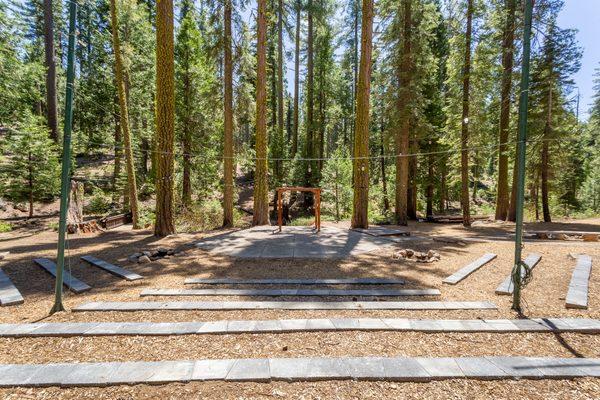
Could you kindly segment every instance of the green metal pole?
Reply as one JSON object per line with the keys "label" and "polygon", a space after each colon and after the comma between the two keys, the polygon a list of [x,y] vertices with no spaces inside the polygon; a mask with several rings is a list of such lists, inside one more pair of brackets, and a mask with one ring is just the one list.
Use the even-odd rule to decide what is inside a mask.
{"label": "green metal pole", "polygon": [[514,287],[513,298],[513,309],[520,312],[521,308],[520,302],[522,278],[521,274],[522,260],[523,213],[524,205],[524,197],[526,154],[527,127],[528,111],[529,89],[530,60],[531,50],[531,34],[532,20],[533,0],[525,0],[525,9],[523,39],[523,49],[519,108],[517,158],[518,165],[517,174],[517,193],[516,216],[515,249],[515,260],[512,275],[512,279]]}
{"label": "green metal pole", "polygon": [[74,0],[70,0],[69,17],[69,30],[67,64],[67,72],[66,95],[64,129],[61,182],[61,190],[58,245],[56,278],[55,289],[55,302],[49,314],[65,310],[62,301],[64,261],[68,200],[70,178],[71,146],[71,139],[73,108],[72,109],[74,85],[74,68],[76,33],[76,16],[77,6]]}

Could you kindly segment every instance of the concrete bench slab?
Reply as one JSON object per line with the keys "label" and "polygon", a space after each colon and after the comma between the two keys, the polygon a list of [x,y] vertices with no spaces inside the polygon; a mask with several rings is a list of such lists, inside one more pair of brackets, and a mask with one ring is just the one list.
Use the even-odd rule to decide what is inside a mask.
{"label": "concrete bench slab", "polygon": [[187,278],[184,283],[189,284],[218,285],[402,285],[406,281],[399,279],[369,278],[328,279],[244,279],[222,278]]}
{"label": "concrete bench slab", "polygon": [[192,381],[244,381],[253,382],[288,381],[351,380],[423,382],[446,379],[500,380],[513,379],[566,379],[600,376],[600,359],[595,358],[492,357],[424,358],[399,357],[395,358],[377,357],[361,357],[357,358],[283,358],[192,360],[170,361],[39,364],[0,364],[0,387],[73,387],[145,384],[164,384],[176,382],[184,383]]}
{"label": "concrete bench slab", "polygon": [[73,308],[74,312],[93,311],[117,311],[126,312],[160,310],[241,310],[264,309],[309,310],[460,310],[483,309],[497,309],[496,305],[488,301],[476,302],[443,302],[439,301],[421,302],[402,302],[382,301],[368,302],[364,301],[350,302],[296,302],[292,301],[266,302],[255,301],[225,302],[215,301],[217,302],[91,302]]}
{"label": "concrete bench slab", "polygon": [[90,255],[86,255],[81,257],[81,259],[114,275],[125,279],[128,281],[133,281],[143,279],[141,275],[134,273],[123,268],[109,263],[105,261]]}
{"label": "concrete bench slab", "polygon": [[365,234],[377,237],[400,236],[410,236],[411,232],[406,230],[396,229],[380,226],[371,226],[367,229],[361,228],[352,228],[351,230]]}
{"label": "concrete bench slab", "polygon": [[566,308],[584,309],[588,309],[588,301],[589,283],[592,267],[592,258],[588,255],[578,255],[576,263],[568,289],[567,295],[565,300]]}
{"label": "concrete bench slab", "polygon": [[[85,283],[74,277],[65,269],[63,272],[63,281],[64,285],[68,287],[71,291],[77,294],[82,293],[91,289],[91,287]],[[52,275],[56,277],[56,271],[57,267],[55,263],[48,259],[44,258],[37,258],[33,260],[37,264]]]}
{"label": "concrete bench slab", "polygon": [[486,253],[486,254],[473,262],[462,268],[453,274],[444,279],[443,283],[454,285],[460,282],[479,269],[497,257],[497,255],[492,253]]}
{"label": "concrete bench slab", "polygon": [[[512,276],[509,274],[501,284],[496,288],[495,293],[499,295],[508,295],[512,294],[514,290],[514,286],[512,280]],[[539,263],[541,259],[541,255],[533,253],[527,256],[523,261],[531,270]],[[521,267],[521,276],[525,276],[525,268]]]}
{"label": "concrete bench slab", "polygon": [[600,333],[600,320],[590,319],[570,319],[569,323],[551,322],[547,319],[527,320],[428,320],[406,319],[352,318],[269,320],[229,320],[198,322],[105,322],[76,323],[70,322],[58,323],[0,324],[0,338],[19,337],[36,337],[111,336],[131,336],[135,335],[152,336],[210,334],[259,333],[275,333],[321,331],[396,331],[441,332],[480,332],[503,333],[511,332],[524,333],[547,332],[562,333],[566,332],[587,333]]}
{"label": "concrete bench slab", "polygon": [[0,306],[6,306],[22,304],[24,300],[20,292],[14,285],[8,275],[0,268]]}
{"label": "concrete bench slab", "polygon": [[141,297],[152,296],[265,296],[269,297],[288,296],[301,296],[305,297],[326,296],[358,296],[389,297],[412,296],[438,296],[442,293],[437,289],[400,289],[396,290],[374,289],[359,289],[355,290],[335,289],[144,289],[140,295]]}

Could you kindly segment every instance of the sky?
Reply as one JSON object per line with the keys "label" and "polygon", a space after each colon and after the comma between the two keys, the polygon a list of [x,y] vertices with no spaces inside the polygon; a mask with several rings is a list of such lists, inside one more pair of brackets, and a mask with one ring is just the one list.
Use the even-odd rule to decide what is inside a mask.
{"label": "sky", "polygon": [[576,85],[580,93],[580,119],[587,119],[593,95],[593,88],[594,72],[596,68],[600,67],[600,0],[565,0],[565,6],[559,17],[558,23],[561,28],[574,28],[579,30],[577,38],[584,51],[581,70],[575,76]]}

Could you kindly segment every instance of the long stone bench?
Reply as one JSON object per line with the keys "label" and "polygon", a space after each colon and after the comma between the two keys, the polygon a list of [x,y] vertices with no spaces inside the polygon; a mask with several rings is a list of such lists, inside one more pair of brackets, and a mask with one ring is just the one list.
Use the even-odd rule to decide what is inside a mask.
{"label": "long stone bench", "polygon": [[502,357],[418,358],[402,357],[391,358],[377,357],[355,358],[281,358],[259,359],[214,359],[178,361],[120,362],[45,364],[0,364],[0,387],[100,386],[130,384],[163,384],[175,382],[206,381],[244,381],[257,382],[282,381],[353,380],[425,382],[446,379],[503,380],[528,378],[533,379],[563,379],[600,376],[600,358]]}
{"label": "long stone bench", "polygon": [[589,283],[592,267],[592,258],[588,255],[578,255],[574,271],[573,271],[566,298],[566,308],[587,309],[588,307],[588,297]]}
{"label": "long stone bench", "polygon": [[[71,291],[78,294],[87,291],[92,287],[74,277],[65,269],[63,272],[63,281],[64,285],[68,287]],[[33,260],[33,261],[40,266],[49,273],[55,277],[56,277],[57,267],[55,263],[48,259],[44,258],[37,258]]]}
{"label": "long stone bench", "polygon": [[271,297],[282,296],[376,296],[387,297],[410,296],[438,296],[442,293],[436,289],[410,289],[388,290],[367,289],[363,290],[325,289],[146,289],[141,292],[140,296],[144,297],[147,296],[267,296]]}
{"label": "long stone bench", "polygon": [[14,285],[8,275],[4,271],[0,269],[0,305],[5,306],[21,304],[25,301],[24,300],[20,292]]}
{"label": "long stone bench", "polygon": [[409,301],[403,302],[382,301],[366,302],[336,302],[270,301],[234,301],[228,302],[220,301],[198,302],[157,302],[91,302],[75,307],[72,311],[143,311],[166,310],[173,311],[196,310],[244,310],[267,309],[302,310],[461,310],[484,309],[497,309],[496,305],[488,301],[476,302],[447,302],[435,301],[413,302]]}
{"label": "long stone bench", "polygon": [[[512,280],[512,276],[513,275],[509,274],[500,285],[496,288],[495,293],[499,295],[508,295],[512,294],[514,290],[514,286]],[[523,263],[527,265],[529,269],[533,269],[541,260],[541,255],[534,253],[527,255]],[[526,271],[524,267],[521,267],[521,277],[525,276]]]}
{"label": "long stone bench", "polygon": [[313,279],[309,278],[303,279],[245,279],[223,278],[187,278],[184,283],[189,284],[220,285],[307,285],[400,285],[406,282],[400,279],[370,278],[322,279]]}
{"label": "long stone bench", "polygon": [[94,256],[89,255],[81,256],[81,259],[114,275],[125,279],[128,281],[133,281],[143,279],[141,275],[134,273],[123,268],[109,263]]}
{"label": "long stone bench", "polygon": [[0,338],[19,337],[56,337],[91,336],[155,336],[250,333],[279,333],[321,331],[386,331],[443,333],[460,332],[515,333],[528,333],[543,332],[561,333],[570,332],[592,334],[600,333],[600,319],[579,319],[557,318],[533,319],[449,320],[373,318],[330,318],[326,319],[243,320],[231,320],[176,322],[74,322],[15,324],[0,324]]}
{"label": "long stone bench", "polygon": [[486,253],[486,254],[473,262],[462,268],[458,271],[444,279],[443,283],[454,285],[458,283],[497,257],[497,255],[492,253]]}

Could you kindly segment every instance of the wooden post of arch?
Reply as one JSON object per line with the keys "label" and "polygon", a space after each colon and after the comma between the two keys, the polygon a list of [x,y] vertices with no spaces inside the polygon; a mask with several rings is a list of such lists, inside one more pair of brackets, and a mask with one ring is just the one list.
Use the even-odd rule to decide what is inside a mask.
{"label": "wooden post of arch", "polygon": [[277,194],[276,205],[277,209],[278,223],[279,230],[281,233],[283,221],[283,192],[288,191],[309,192],[315,194],[315,228],[318,233],[321,227],[321,220],[320,216],[321,206],[321,188],[293,187],[281,187],[277,189]]}

